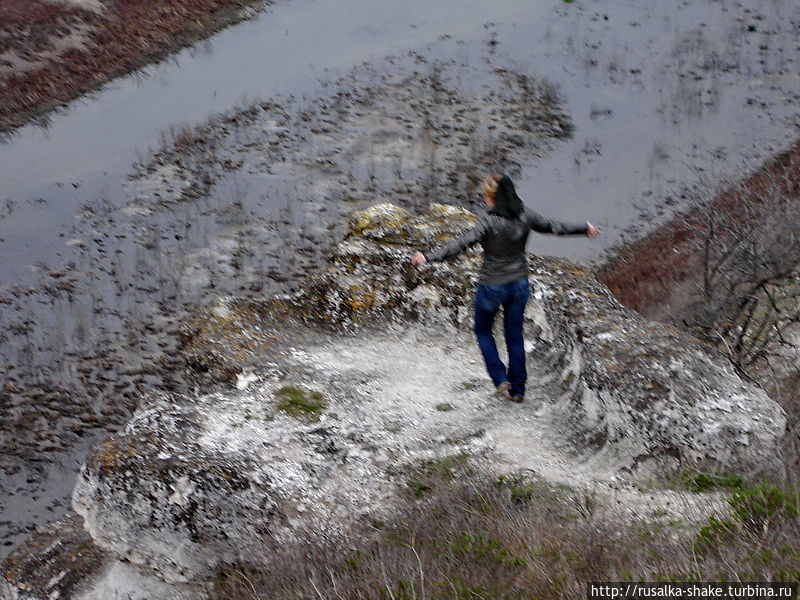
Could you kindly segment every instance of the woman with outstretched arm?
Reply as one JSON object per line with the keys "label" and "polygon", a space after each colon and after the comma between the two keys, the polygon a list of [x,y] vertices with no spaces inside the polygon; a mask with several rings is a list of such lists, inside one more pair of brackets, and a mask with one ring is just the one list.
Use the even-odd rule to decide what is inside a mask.
{"label": "woman with outstretched arm", "polygon": [[[528,270],[526,255],[526,243],[530,231],[559,235],[586,235],[592,238],[600,234],[599,229],[590,223],[570,224],[548,219],[526,208],[516,193],[511,179],[506,175],[489,175],[482,182],[484,200],[490,211],[479,218],[475,227],[447,245],[428,253],[416,252],[412,258],[412,264],[417,266],[454,256],[476,243],[482,244],[484,254],[477,284],[474,306],[474,331],[489,375],[496,388],[496,395],[518,402],[523,402],[527,377],[522,326],[525,306],[529,297]],[[493,319],[502,305],[503,309],[505,339],[508,352],[508,369],[501,360],[492,332]]]}

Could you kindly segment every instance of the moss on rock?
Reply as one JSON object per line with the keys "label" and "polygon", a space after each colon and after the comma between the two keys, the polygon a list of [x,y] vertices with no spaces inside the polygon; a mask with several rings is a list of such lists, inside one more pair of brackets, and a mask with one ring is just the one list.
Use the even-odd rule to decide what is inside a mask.
{"label": "moss on rock", "polygon": [[327,406],[324,395],[317,391],[308,391],[296,386],[290,385],[286,385],[277,390],[276,395],[279,399],[276,408],[295,418],[311,422],[318,422],[323,411]]}

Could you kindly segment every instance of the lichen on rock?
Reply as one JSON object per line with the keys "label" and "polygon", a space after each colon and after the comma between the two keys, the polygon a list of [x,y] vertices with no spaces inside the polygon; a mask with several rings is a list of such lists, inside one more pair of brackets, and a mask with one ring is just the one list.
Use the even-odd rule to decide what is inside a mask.
{"label": "lichen on rock", "polygon": [[323,321],[349,328],[360,325],[417,322],[436,327],[459,327],[466,321],[468,299],[477,277],[479,258],[477,250],[470,250],[448,262],[434,263],[422,271],[410,265],[412,251],[428,249],[463,233],[475,224],[476,216],[462,208],[432,202],[426,211],[416,215],[396,205],[384,203],[353,213],[348,235],[331,253],[329,265],[293,302]]}

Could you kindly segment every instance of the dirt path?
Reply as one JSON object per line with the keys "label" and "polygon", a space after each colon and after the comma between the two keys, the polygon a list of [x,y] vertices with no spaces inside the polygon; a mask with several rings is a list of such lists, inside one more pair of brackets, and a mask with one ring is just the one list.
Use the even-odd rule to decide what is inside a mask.
{"label": "dirt path", "polygon": [[314,368],[321,386],[327,379],[345,376],[355,383],[373,410],[388,421],[397,423],[406,438],[415,437],[421,447],[437,445],[448,439],[469,440],[470,449],[485,456],[496,472],[530,471],[552,484],[569,487],[585,507],[604,519],[624,518],[659,519],[688,525],[704,521],[714,511],[723,512],[725,505],[720,494],[698,494],[652,487],[648,482],[627,480],[588,457],[575,456],[560,439],[551,406],[556,401],[537,389],[536,382],[545,374],[530,370],[526,400],[522,405],[494,398],[477,346],[472,338],[454,334],[451,338],[417,333],[412,330],[400,336],[389,334],[377,337],[331,338],[328,343],[308,351],[294,350],[292,358]]}

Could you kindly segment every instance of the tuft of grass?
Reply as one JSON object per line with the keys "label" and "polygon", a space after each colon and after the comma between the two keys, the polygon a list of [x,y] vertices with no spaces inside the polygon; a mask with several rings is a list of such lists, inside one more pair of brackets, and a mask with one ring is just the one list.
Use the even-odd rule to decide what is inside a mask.
{"label": "tuft of grass", "polygon": [[458,476],[467,475],[473,475],[476,470],[474,464],[472,455],[465,451],[455,453],[443,456],[438,458],[423,460],[420,465],[421,471],[430,474],[435,474],[445,479],[450,480]]}
{"label": "tuft of grass", "polygon": [[692,547],[697,557],[705,561],[717,561],[727,564],[738,564],[737,577],[750,577],[754,574],[768,574],[768,578],[778,581],[792,581],[800,578],[800,489],[789,487],[782,489],[771,484],[764,483],[753,486],[736,489],[727,498],[733,513],[724,519],[713,514],[695,535]]}
{"label": "tuft of grass", "polygon": [[732,508],[734,513],[743,525],[756,531],[765,531],[773,522],[795,519],[800,515],[800,489],[789,493],[771,484],[761,484],[750,488],[738,490],[732,494],[728,501]]}
{"label": "tuft of grass", "polygon": [[459,535],[455,541],[450,544],[450,550],[455,553],[467,555],[473,558],[495,562],[501,565],[515,567],[521,567],[527,564],[526,559],[516,556],[506,548],[500,540],[493,536],[480,533],[477,534],[467,533]]}
{"label": "tuft of grass", "polygon": [[414,496],[418,498],[458,478],[473,476],[476,471],[472,456],[465,451],[432,459],[423,460],[410,470],[408,477],[408,486]]}
{"label": "tuft of grass", "polygon": [[588,505],[595,500],[588,495],[579,493],[571,487],[561,484],[552,484],[530,473],[509,473],[498,477],[493,481],[493,486],[504,493],[512,504],[523,507],[534,506],[546,507],[545,511],[554,521],[573,521],[581,514],[585,514],[587,510],[594,509]]}
{"label": "tuft of grass", "polygon": [[508,490],[512,502],[519,504],[527,504],[551,490],[544,486],[538,481],[519,474],[507,474],[499,476],[493,484],[498,488]]}
{"label": "tuft of grass", "polygon": [[435,406],[435,409],[439,411],[446,412],[454,410],[455,407],[451,404],[446,402],[442,403],[440,403]]}
{"label": "tuft of grass", "polygon": [[725,518],[722,519],[712,514],[708,519],[707,523],[700,527],[695,537],[693,548],[696,553],[703,553],[716,547],[730,543],[736,534],[736,524],[733,520]]}
{"label": "tuft of grass", "polygon": [[414,496],[419,498],[423,496],[429,492],[433,489],[430,484],[420,481],[411,481],[410,484],[410,488]]}
{"label": "tuft of grass", "polygon": [[699,473],[685,473],[682,478],[683,483],[688,490],[694,492],[706,492],[718,489],[726,489],[730,490],[742,488],[743,484],[743,480],[741,476],[734,474],[714,474],[701,472]]}
{"label": "tuft of grass", "polygon": [[316,391],[309,392],[297,386],[288,385],[280,388],[276,394],[279,399],[276,408],[296,418],[310,422],[318,422],[322,413],[327,406],[324,395]]}

